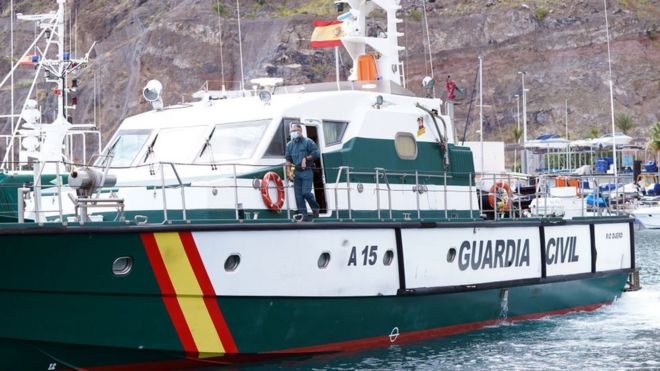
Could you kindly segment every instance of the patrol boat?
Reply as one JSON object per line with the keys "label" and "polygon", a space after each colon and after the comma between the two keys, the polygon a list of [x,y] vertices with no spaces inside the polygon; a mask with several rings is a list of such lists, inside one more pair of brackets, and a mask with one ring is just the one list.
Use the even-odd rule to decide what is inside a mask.
{"label": "patrol boat", "polygon": [[[499,323],[595,309],[613,302],[636,277],[632,219],[619,217],[551,218],[519,218],[505,210],[493,220],[483,220],[478,206],[472,153],[454,142],[452,122],[439,99],[416,97],[404,88],[398,43],[399,0],[346,0],[351,9],[343,18],[342,41],[356,66],[348,82],[279,87],[279,80],[260,80],[255,92],[202,91],[197,102],[167,106],[161,102],[162,84],[151,81],[143,92],[155,109],[124,120],[96,163],[78,167],[69,174],[68,185],[42,189],[38,183],[18,202],[25,203],[24,222],[0,226],[0,299],[0,351],[4,367],[12,369],[169,369],[194,368],[291,355],[325,353],[396,344],[468,331]],[[284,147],[290,122],[303,122],[307,136],[316,141],[322,154],[316,165],[315,191],[322,208],[320,217],[310,222],[293,221],[293,190],[284,176]],[[377,38],[365,36],[366,17],[378,7],[387,14],[387,32]]]}

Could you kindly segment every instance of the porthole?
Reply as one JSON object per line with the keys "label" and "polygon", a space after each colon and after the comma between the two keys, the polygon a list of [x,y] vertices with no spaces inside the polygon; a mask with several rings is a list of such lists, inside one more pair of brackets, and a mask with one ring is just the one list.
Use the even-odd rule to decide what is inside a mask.
{"label": "porthole", "polygon": [[114,260],[112,267],[112,271],[115,276],[123,276],[128,274],[132,270],[133,262],[133,258],[127,256],[125,257],[120,257]]}
{"label": "porthole", "polygon": [[447,260],[450,264],[451,263],[455,260],[456,254],[456,249],[454,248],[450,248],[447,254]]}
{"label": "porthole", "polygon": [[395,135],[395,149],[397,154],[399,158],[406,160],[412,160],[416,159],[417,155],[417,144],[415,138],[412,134],[404,132],[400,132]]}
{"label": "porthole", "polygon": [[236,254],[231,254],[226,260],[224,264],[224,268],[226,272],[231,272],[235,271],[238,267],[240,263],[240,256]]}
{"label": "porthole", "polygon": [[317,264],[320,269],[325,269],[329,265],[330,259],[331,257],[329,252],[323,252],[319,257]]}
{"label": "porthole", "polygon": [[387,250],[383,258],[383,263],[386,267],[387,266],[391,265],[392,262],[394,257],[394,254],[392,250]]}

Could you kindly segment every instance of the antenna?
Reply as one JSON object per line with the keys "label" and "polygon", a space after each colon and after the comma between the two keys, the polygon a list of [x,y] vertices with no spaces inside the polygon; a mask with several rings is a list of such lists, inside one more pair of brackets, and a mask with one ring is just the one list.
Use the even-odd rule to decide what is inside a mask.
{"label": "antenna", "polygon": [[609,27],[607,13],[607,4],[606,0],[604,0],[605,18],[606,23],[607,45],[608,55],[609,77],[610,98],[611,112],[611,125],[612,129],[613,151],[614,173],[615,182],[617,182],[617,168],[618,166],[616,150],[615,124],[614,111],[613,86],[612,74],[611,59],[610,46]]}
{"label": "antenna", "polygon": [[[10,88],[11,94],[10,102],[11,106],[10,112],[11,116],[10,118],[11,126],[11,132],[14,133],[15,129],[15,120],[14,116],[15,114],[14,107],[15,103],[14,101],[15,97],[14,93],[14,69],[12,69],[11,73],[11,90]],[[14,25],[13,21],[14,19],[13,0],[10,0],[10,45],[11,55],[10,60],[13,61],[14,55]],[[13,161],[14,158],[14,150],[12,144],[12,148],[11,157]],[[14,162],[12,161],[11,170],[14,170]]]}
{"label": "antenna", "polygon": [[236,1],[237,7],[237,14],[238,32],[239,50],[241,75],[240,88],[243,93],[244,90],[244,69],[243,58],[242,43],[241,24],[240,7],[239,0]]}
{"label": "antenna", "polygon": [[432,79],[434,77],[434,73],[432,55],[429,30],[427,14],[425,0],[421,0],[422,4],[423,11],[425,23],[425,27],[427,38],[427,43],[429,54],[429,62],[431,75]]}
{"label": "antenna", "polygon": [[93,97],[94,95],[93,104],[93,114],[94,126],[98,128],[97,117],[97,88],[97,83],[96,68],[94,69],[93,78]]}
{"label": "antenna", "polygon": [[221,1],[217,0],[216,5],[218,16],[219,39],[220,45],[220,52],[221,72],[221,76],[222,86],[224,90],[225,82],[224,66],[223,51],[222,28],[221,16],[220,11],[220,2]]}
{"label": "antenna", "polygon": [[479,103],[480,109],[479,107],[480,117],[480,140],[481,162],[481,176],[483,180],[484,174],[484,158],[483,127],[483,56],[478,56],[479,62]]}
{"label": "antenna", "polygon": [[77,7],[75,10],[74,19],[75,20],[74,27],[74,53],[73,55],[77,57],[78,55],[77,51],[78,41],[78,37],[77,33],[78,29],[77,16],[77,9],[78,11]]}

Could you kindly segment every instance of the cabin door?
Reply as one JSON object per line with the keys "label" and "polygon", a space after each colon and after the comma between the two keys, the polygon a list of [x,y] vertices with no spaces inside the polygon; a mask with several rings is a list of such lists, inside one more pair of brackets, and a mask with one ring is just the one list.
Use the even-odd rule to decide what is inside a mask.
{"label": "cabin door", "polygon": [[[313,188],[315,197],[320,207],[320,214],[323,216],[329,216],[326,194],[322,156],[320,158],[314,161],[314,166],[313,170],[314,176]],[[324,153],[324,146],[322,125],[320,120],[305,119],[300,121],[304,127],[304,131],[306,132],[306,136],[314,141],[318,147],[321,155]]]}

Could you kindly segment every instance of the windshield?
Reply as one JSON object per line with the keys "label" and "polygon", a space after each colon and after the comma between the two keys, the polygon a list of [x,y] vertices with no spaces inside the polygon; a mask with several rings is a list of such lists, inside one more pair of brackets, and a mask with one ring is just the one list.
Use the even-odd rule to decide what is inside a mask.
{"label": "windshield", "polygon": [[145,129],[141,130],[124,130],[117,133],[115,137],[116,138],[112,144],[102,156],[98,164],[100,166],[107,166],[109,160],[112,167],[126,167],[131,165],[136,156],[143,147],[151,134],[151,130]]}
{"label": "windshield", "polygon": [[255,150],[267,126],[271,120],[270,119],[231,124],[222,124],[216,125],[210,137],[200,153],[200,162],[208,162],[210,163],[224,161],[244,159],[251,157]]}
{"label": "windshield", "polygon": [[189,127],[165,129],[160,130],[157,135],[150,148],[151,150],[145,158],[145,162],[160,162],[189,163],[194,159],[200,143],[204,137],[204,131],[208,130],[208,126],[197,126],[195,127]]}

